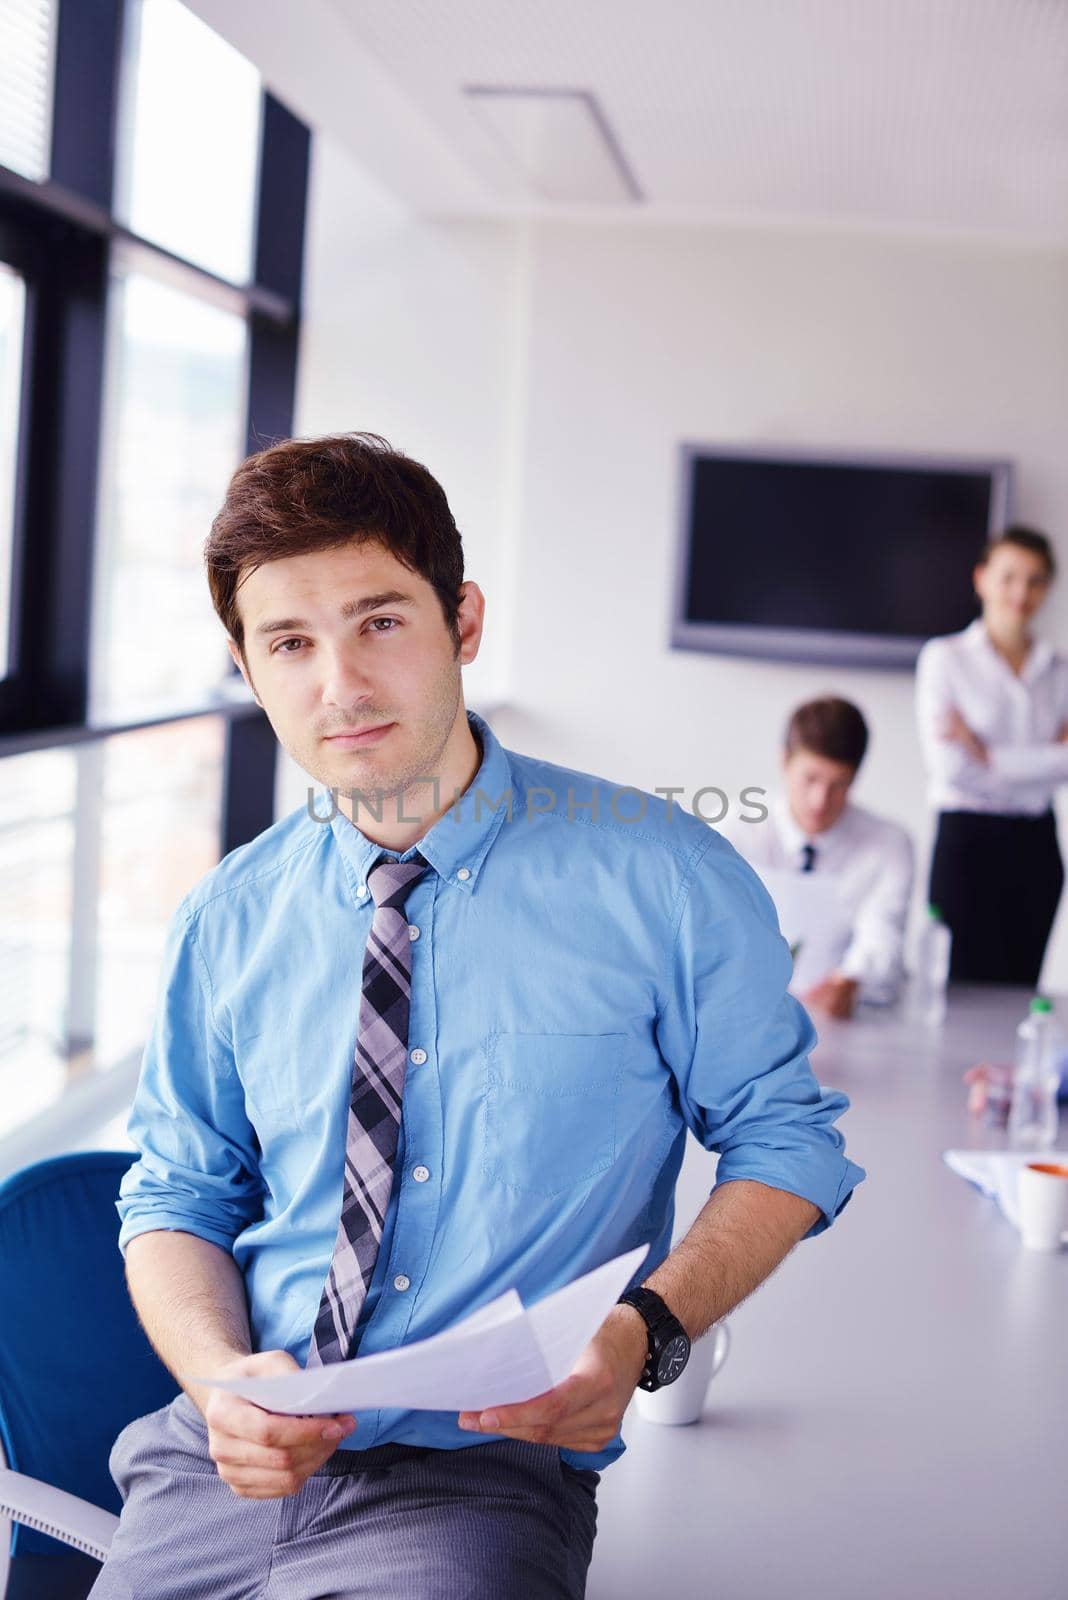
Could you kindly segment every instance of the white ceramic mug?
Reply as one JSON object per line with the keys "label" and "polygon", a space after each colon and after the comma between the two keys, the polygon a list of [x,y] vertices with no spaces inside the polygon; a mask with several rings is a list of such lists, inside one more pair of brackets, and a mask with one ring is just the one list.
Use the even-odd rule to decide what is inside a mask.
{"label": "white ceramic mug", "polygon": [[668,1425],[684,1425],[700,1420],[710,1382],[723,1365],[730,1347],[730,1333],[727,1321],[721,1321],[693,1344],[688,1362],[683,1372],[675,1382],[651,1392],[639,1388],[635,1394],[635,1405],[639,1415],[646,1421]]}
{"label": "white ceramic mug", "polygon": [[1017,1195],[1019,1226],[1023,1245],[1032,1250],[1057,1251],[1068,1238],[1068,1166],[1053,1162],[1030,1162],[1019,1170]]}

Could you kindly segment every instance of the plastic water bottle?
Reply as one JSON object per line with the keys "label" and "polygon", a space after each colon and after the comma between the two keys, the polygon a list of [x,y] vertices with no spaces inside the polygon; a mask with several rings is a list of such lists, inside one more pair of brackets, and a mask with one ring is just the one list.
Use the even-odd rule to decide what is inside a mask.
{"label": "plastic water bottle", "polygon": [[1056,1142],[1058,1123],[1058,1106],[1059,1068],[1066,1044],[1049,999],[1036,996],[1031,1002],[1029,1014],[1018,1026],[1015,1070],[1008,1128],[1010,1144],[1017,1148],[1049,1148]]}
{"label": "plastic water bottle", "polygon": [[919,937],[916,968],[914,975],[914,1010],[917,1018],[928,1025],[937,1026],[944,1021],[946,1013],[946,993],[949,971],[952,936],[950,930],[942,920],[938,906],[928,904],[926,918]]}

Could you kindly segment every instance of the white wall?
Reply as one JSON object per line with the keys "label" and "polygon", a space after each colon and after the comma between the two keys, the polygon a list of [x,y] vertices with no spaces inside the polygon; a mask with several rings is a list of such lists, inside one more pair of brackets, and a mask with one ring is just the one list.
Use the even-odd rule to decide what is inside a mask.
{"label": "white wall", "polygon": [[[858,784],[858,799],[907,823],[925,846],[928,834],[908,675],[766,664],[667,649],[678,483],[676,448],[682,440],[1010,456],[1019,463],[1017,515],[1051,531],[1068,568],[1068,257],[956,241],[772,229],[537,226],[530,241],[530,291],[517,609],[506,697],[517,710],[497,720],[503,736],[561,761],[646,786],[715,784],[734,794],[745,784],[774,784],[779,732],[792,704],[830,688],[858,701],[873,724],[873,745]],[[1068,989],[1068,922],[1062,917],[1046,973]],[[1068,630],[1068,570],[1045,623],[1062,640]]]}
{"label": "white wall", "polygon": [[[514,538],[514,498],[509,491],[511,421],[519,328],[514,230],[505,224],[476,221],[438,222],[418,218],[370,185],[330,136],[318,135],[314,143],[305,270],[305,303],[295,430],[302,435],[359,429],[376,432],[427,465],[443,483],[464,541],[467,572],[491,595],[508,583],[508,561]],[[480,656],[466,672],[467,701],[486,706],[498,699],[508,642],[495,614],[488,623]],[[281,812],[304,801],[308,779],[284,760],[277,795]]]}
{"label": "white wall", "polygon": [[[494,722],[507,743],[645,787],[773,785],[780,727],[794,702],[832,687],[863,705],[875,733],[857,797],[910,825],[925,849],[928,832],[907,675],[761,664],[667,649],[678,483],[676,447],[685,440],[1012,456],[1018,463],[1018,515],[1052,531],[1067,573],[1045,624],[1054,637],[1068,633],[1068,462],[1061,437],[1068,414],[1068,257],[969,241],[775,229],[444,222],[417,219],[369,188],[328,138],[319,138],[313,183],[299,431],[369,426],[425,461],[445,484],[465,538],[468,569],[489,599],[485,655],[466,675],[468,704],[508,701]],[[1046,979],[1068,990],[1068,914],[1059,922]],[[307,781],[289,773],[279,802],[300,801]]]}
{"label": "white wall", "polygon": [[[368,428],[427,464],[442,480],[463,538],[470,575],[484,574],[487,591],[494,587],[507,546],[505,476],[508,458],[510,385],[519,320],[515,313],[515,255],[511,228],[501,223],[478,221],[438,222],[417,218],[367,183],[342,150],[325,135],[316,138],[309,211],[304,324],[296,423],[300,434]],[[470,681],[480,698],[490,693],[503,672],[503,639],[491,626]]]}

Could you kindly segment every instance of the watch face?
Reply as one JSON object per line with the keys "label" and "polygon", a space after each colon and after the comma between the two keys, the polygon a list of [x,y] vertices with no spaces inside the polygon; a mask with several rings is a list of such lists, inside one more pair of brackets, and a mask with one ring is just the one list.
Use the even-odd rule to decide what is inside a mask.
{"label": "watch face", "polygon": [[690,1351],[690,1340],[683,1332],[670,1339],[659,1354],[657,1365],[657,1379],[661,1386],[672,1383],[680,1376],[687,1362]]}

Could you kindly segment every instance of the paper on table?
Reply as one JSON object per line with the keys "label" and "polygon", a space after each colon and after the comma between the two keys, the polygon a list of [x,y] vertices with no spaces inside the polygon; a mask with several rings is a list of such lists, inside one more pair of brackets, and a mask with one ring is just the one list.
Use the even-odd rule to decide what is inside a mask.
{"label": "paper on table", "polygon": [[1026,1163],[1037,1161],[1068,1165],[1068,1153],[1057,1151],[1048,1152],[948,1150],[943,1153],[943,1158],[950,1169],[976,1185],[987,1195],[996,1199],[1004,1215],[1015,1226],[1019,1227],[1017,1195],[1019,1169]]}
{"label": "paper on table", "polygon": [[644,1245],[607,1263],[527,1308],[512,1289],[444,1333],[397,1349],[307,1371],[277,1376],[190,1380],[204,1386],[222,1388],[271,1411],[295,1414],[330,1414],[391,1407],[424,1410],[478,1410],[528,1399],[549,1389],[565,1378],[648,1252]]}

